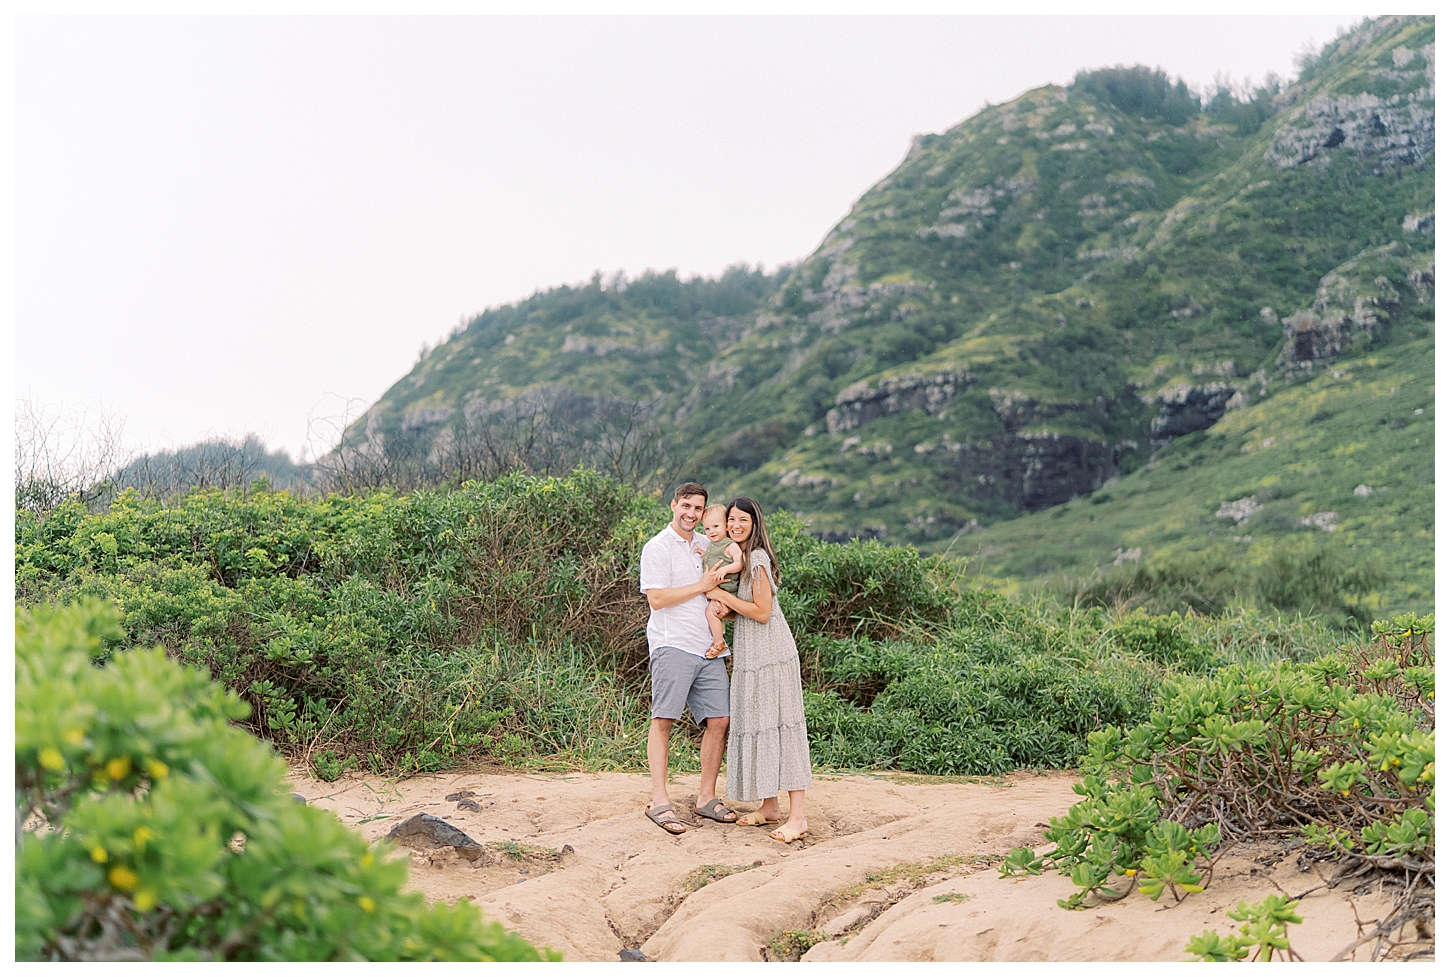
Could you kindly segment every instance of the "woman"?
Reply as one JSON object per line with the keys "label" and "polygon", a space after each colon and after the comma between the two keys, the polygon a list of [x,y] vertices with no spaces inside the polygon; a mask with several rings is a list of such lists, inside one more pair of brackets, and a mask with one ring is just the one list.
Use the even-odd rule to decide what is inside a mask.
{"label": "woman", "polygon": [[809,833],[805,812],[805,791],[812,784],[798,650],[775,597],[780,575],[758,502],[742,496],[727,506],[727,533],[739,546],[746,559],[736,595],[716,588],[704,596],[722,603],[737,615],[733,645],[734,667],[730,690],[731,717],[728,737],[726,797],[749,801],[764,799],[760,809],[737,820],[742,825],[780,824],[782,815],[778,793],[789,792],[789,818],[768,836],[787,844]]}

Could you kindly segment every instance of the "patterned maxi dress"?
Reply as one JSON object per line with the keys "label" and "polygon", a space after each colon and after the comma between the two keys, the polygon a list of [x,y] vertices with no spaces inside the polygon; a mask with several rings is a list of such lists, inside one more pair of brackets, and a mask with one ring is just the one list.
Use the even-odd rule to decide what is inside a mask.
{"label": "patterned maxi dress", "polygon": [[780,609],[770,569],[770,558],[762,548],[751,552],[746,571],[740,574],[738,597],[751,602],[756,568],[762,568],[772,588],[772,607],[769,622],[764,624],[737,614],[732,651],[734,666],[730,687],[731,711],[728,740],[726,797],[744,801],[758,801],[786,791],[808,789],[812,782],[798,650]]}

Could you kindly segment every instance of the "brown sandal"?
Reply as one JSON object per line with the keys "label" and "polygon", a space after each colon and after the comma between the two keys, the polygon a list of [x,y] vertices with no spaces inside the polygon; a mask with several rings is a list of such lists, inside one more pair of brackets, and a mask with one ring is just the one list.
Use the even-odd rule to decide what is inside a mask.
{"label": "brown sandal", "polygon": [[652,809],[648,809],[646,813],[648,818],[672,835],[679,835],[686,832],[688,825],[675,813],[672,804],[665,804]]}
{"label": "brown sandal", "polygon": [[724,641],[713,642],[704,657],[707,659],[713,659],[724,653],[728,647]]}
{"label": "brown sandal", "polygon": [[695,815],[725,824],[735,824],[738,819],[735,812],[726,805],[717,797],[713,799],[703,807],[694,809]]}

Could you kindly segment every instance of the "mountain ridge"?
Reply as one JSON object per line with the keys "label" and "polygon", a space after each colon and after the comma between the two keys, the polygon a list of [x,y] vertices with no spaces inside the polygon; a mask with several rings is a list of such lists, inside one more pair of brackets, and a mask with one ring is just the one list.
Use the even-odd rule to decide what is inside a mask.
{"label": "mountain ridge", "polygon": [[860,196],[809,257],[772,273],[731,268],[716,283],[661,274],[555,289],[480,315],[388,391],[344,438],[344,448],[384,457],[408,444],[431,452],[516,422],[520,410],[549,411],[553,433],[589,422],[570,444],[603,445],[599,417],[652,443],[658,480],[686,473],[803,514],[821,535],[878,535],[928,547],[1080,500],[1137,471],[1179,440],[1404,338],[1405,323],[1433,322],[1433,18],[1391,17],[1367,22],[1326,46],[1291,85],[1237,100],[1220,91],[1206,106],[1159,72],[1121,68],[1082,73],[1070,86],[1044,86],[985,109],[942,133],[916,136],[900,165]]}

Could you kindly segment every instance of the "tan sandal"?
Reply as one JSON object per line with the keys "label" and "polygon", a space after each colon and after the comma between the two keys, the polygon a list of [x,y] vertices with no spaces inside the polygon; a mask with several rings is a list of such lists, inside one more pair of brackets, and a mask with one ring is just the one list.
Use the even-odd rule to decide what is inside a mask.
{"label": "tan sandal", "polygon": [[785,844],[789,844],[809,834],[809,829],[803,830],[798,833],[787,833],[780,829],[776,829],[768,833],[768,837]]}
{"label": "tan sandal", "polygon": [[727,650],[727,644],[723,641],[719,641],[712,644],[704,656],[707,660],[716,658]]}
{"label": "tan sandal", "polygon": [[758,827],[770,824],[779,824],[783,822],[781,818],[768,819],[763,817],[757,811],[738,817],[735,823],[742,826]]}

